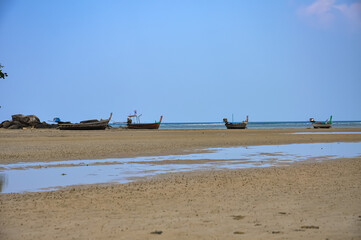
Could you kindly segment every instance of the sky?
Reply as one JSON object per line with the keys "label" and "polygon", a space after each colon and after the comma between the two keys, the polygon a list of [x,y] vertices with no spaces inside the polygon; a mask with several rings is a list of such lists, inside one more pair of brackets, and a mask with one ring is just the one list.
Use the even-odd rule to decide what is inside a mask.
{"label": "sky", "polygon": [[3,71],[8,73],[8,77],[0,80],[0,121],[10,119],[13,114],[35,114],[44,122],[59,116],[62,120],[75,122],[87,119],[105,119],[113,112],[112,122],[126,121],[127,116],[137,110],[142,122],[153,122],[163,115],[163,122],[220,122],[225,118],[241,121],[249,114],[249,121],[307,121],[311,116],[318,120],[325,120],[332,114],[334,120],[361,120],[361,1],[351,0],[295,0],[273,1],[203,0],[145,1],[123,0],[119,1],[69,0],[56,1],[40,0],[0,0],[0,64],[4,66]]}

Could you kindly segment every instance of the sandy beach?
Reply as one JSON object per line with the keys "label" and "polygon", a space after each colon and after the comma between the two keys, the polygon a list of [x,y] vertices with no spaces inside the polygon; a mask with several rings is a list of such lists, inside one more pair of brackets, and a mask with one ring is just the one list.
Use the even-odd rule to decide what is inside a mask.
{"label": "sandy beach", "polygon": [[[74,186],[62,190],[47,192],[15,194],[0,194],[0,239],[330,239],[361,239],[361,157],[317,162],[311,160],[280,167],[209,171],[200,171],[166,174],[125,184],[113,184]],[[118,158],[142,156],[155,156],[198,152],[205,148],[220,147],[289,144],[296,143],[361,142],[361,134],[289,134],[296,132],[344,132],[361,131],[361,129],[271,129],[223,130],[160,130],[156,131],[111,129],[103,131],[66,131],[39,129],[12,130],[0,129],[0,164],[8,164],[22,162],[44,162],[64,160]]]}

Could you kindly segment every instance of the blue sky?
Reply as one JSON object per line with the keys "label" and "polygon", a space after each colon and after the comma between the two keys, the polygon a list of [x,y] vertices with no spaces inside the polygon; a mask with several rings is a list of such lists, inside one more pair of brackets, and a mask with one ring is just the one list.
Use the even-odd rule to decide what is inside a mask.
{"label": "blue sky", "polygon": [[0,79],[0,121],[10,119],[12,114],[36,114],[43,122],[57,116],[64,120],[77,121],[85,119],[106,118],[113,111],[113,121],[125,121],[127,115],[135,110],[142,114],[142,121],[155,121],[163,114],[165,122],[221,121],[225,117],[243,120],[247,114],[251,121],[307,121],[310,116],[323,121],[332,114],[335,120],[361,120],[361,1],[324,0],[254,1],[117,1],[66,0],[60,1],[35,0],[0,0],[0,63],[9,76],[4,80]]}

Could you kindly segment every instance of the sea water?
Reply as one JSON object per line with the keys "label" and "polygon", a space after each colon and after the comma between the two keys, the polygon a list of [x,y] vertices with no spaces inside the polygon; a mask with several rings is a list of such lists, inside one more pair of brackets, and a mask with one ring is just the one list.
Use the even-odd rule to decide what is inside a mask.
{"label": "sea water", "polygon": [[[247,129],[287,129],[294,128],[303,129],[312,128],[312,124],[307,121],[303,121],[299,122],[249,122],[247,125]],[[159,129],[226,129],[224,122],[195,122],[173,123],[164,123],[162,122]],[[361,121],[333,121],[332,128],[361,128]],[[115,128],[120,127],[124,127],[127,125],[124,123],[111,123],[110,125]]]}

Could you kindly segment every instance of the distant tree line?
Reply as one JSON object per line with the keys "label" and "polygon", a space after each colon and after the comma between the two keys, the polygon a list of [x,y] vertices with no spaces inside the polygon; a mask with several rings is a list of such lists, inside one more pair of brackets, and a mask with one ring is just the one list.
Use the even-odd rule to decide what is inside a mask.
{"label": "distant tree line", "polygon": [[9,76],[8,75],[8,74],[4,72],[2,72],[2,68],[5,67],[0,64],[0,78],[6,79],[4,78]]}

